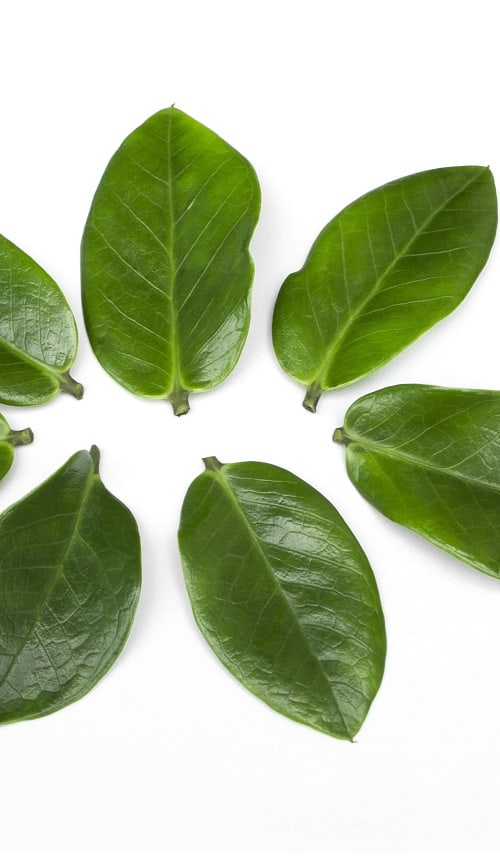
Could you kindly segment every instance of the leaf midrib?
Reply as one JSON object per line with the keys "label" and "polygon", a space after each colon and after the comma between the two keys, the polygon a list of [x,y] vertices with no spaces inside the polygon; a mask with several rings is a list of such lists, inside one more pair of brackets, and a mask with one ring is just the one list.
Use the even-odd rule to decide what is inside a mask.
{"label": "leaf midrib", "polygon": [[172,148],[171,144],[173,119],[170,113],[168,117],[167,146],[167,178],[168,200],[168,233],[166,246],[170,260],[170,289],[168,296],[170,319],[170,329],[172,372],[172,377],[167,398],[179,388],[184,388],[180,376],[180,362],[177,347],[177,309],[175,301],[177,268],[175,261],[175,212],[173,192]]}
{"label": "leaf midrib", "polygon": [[359,318],[362,311],[376,295],[382,283],[391,271],[406,254],[415,241],[443,209],[447,206],[466,189],[475,182],[480,175],[489,169],[481,166],[475,174],[437,208],[433,212],[414,232],[409,240],[385,269],[381,276],[377,278],[372,289],[349,314],[346,321],[335,336],[323,362],[318,368],[309,383],[318,382],[323,388],[323,379],[338,354],[348,332],[355,321]]}
{"label": "leaf midrib", "polygon": [[496,485],[462,474],[455,472],[450,468],[442,466],[435,466],[421,458],[402,451],[398,448],[382,445],[351,432],[346,423],[345,430],[348,440],[346,451],[352,443],[363,447],[365,451],[377,453],[400,462],[406,463],[422,468],[431,473],[443,474],[461,482],[494,492],[500,492],[500,485]]}
{"label": "leaf midrib", "polygon": [[59,372],[57,367],[51,366],[43,361],[28,354],[18,347],[3,337],[0,336],[0,346],[1,346],[9,351],[15,356],[22,360],[27,365],[31,366],[38,370],[47,373],[59,383],[64,372],[68,370],[70,366],[61,367]]}
{"label": "leaf midrib", "polygon": [[259,539],[243,510],[229,482],[224,475],[224,465],[221,470],[208,471],[220,485],[232,503],[250,538],[251,543],[263,561],[266,571],[271,575],[273,583],[284,600],[315,662],[326,685],[334,706],[348,739],[353,739],[330,682],[303,626],[288,598],[280,582],[277,578],[266,556]]}
{"label": "leaf midrib", "polygon": [[31,638],[36,627],[39,622],[43,610],[47,604],[50,596],[53,591],[55,586],[58,581],[72,544],[77,534],[82,515],[94,481],[99,479],[99,475],[95,473],[92,463],[90,469],[85,481],[79,506],[75,517],[75,521],[65,549],[60,561],[47,585],[46,589],[36,610],[33,621],[27,633],[20,646],[13,656],[4,674],[0,680],[0,690],[6,682],[14,665],[21,656],[26,646]]}

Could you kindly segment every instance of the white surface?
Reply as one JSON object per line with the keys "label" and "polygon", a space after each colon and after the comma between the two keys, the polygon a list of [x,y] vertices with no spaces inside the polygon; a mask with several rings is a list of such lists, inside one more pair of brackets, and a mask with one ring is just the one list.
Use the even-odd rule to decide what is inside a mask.
{"label": "white surface", "polygon": [[[2,3],[1,44],[0,231],[36,258],[60,283],[76,313],[81,345],[73,374],[87,388],[81,403],[64,396],[37,410],[4,409],[13,427],[32,425],[37,441],[21,451],[0,492],[2,509],[42,481],[77,449],[100,445],[103,482],[134,511],[140,526],[144,552],[143,593],[134,630],[125,652],[106,678],[85,699],[47,718],[0,728],[0,847],[3,862],[32,861],[167,861],[255,861],[336,860],[378,860],[381,853],[412,853],[412,860],[478,860],[478,854],[499,852],[498,803],[500,788],[500,584],[461,565],[380,516],[351,488],[344,470],[342,449],[331,444],[331,432],[356,396],[385,385],[404,382],[500,388],[498,245],[469,297],[455,313],[383,370],[356,385],[324,397],[315,417],[301,409],[301,389],[282,373],[271,351],[270,322],[274,298],[286,273],[299,268],[317,232],[342,206],[377,185],[415,171],[452,164],[488,164],[500,175],[498,127],[498,39],[490,2],[271,2],[180,1],[176,2],[33,2]],[[256,267],[252,328],[241,362],[227,382],[213,393],[192,398],[192,413],[177,420],[165,404],[139,401],[110,380],[92,355],[83,325],[79,295],[79,240],[92,195],[109,158],[125,136],[153,112],[174,103],[222,135],[252,161],[261,179],[264,208],[252,247]],[[184,590],[175,533],[185,489],[202,467],[201,457],[214,454],[223,461],[254,459],[282,464],[314,485],[335,503],[364,546],[377,576],[386,615],[389,649],[383,685],[355,745],[337,741],[280,717],[248,693],[222,669],[196,631]]]}

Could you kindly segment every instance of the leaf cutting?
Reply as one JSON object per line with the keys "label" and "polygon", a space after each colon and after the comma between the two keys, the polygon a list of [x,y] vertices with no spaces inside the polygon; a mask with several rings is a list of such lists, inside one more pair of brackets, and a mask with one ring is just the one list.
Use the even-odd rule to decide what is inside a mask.
{"label": "leaf cutting", "polygon": [[343,427],[335,431],[333,439],[346,445],[346,461],[349,477],[360,493],[387,517],[411,529],[465,563],[497,579],[500,575],[500,391],[451,389],[422,385],[400,385],[380,390],[358,399],[347,411]]}
{"label": "leaf cutting", "polygon": [[497,203],[493,177],[488,167],[464,166],[431,170],[408,176],[373,190],[345,208],[324,228],[313,245],[303,268],[286,279],[276,301],[273,322],[273,339],[276,355],[284,371],[307,387],[303,406],[313,412],[322,393],[360,379],[386,363],[437,322],[454,310],[467,294],[486,262],[495,236],[497,221]]}
{"label": "leaf cutting", "polygon": [[385,634],[383,616],[374,576],[363,550],[333,505],[312,487],[289,472],[267,463],[250,462],[222,465],[213,457],[204,460],[207,469],[189,487],[183,506],[178,538],[186,583],[195,618],[206,641],[227,669],[247,688],[280,713],[337,738],[352,739],[361,726],[382,679],[385,656]]}
{"label": "leaf cutting", "polygon": [[21,430],[12,430],[4,416],[0,414],[0,481],[5,476],[10,469],[12,465],[14,457],[14,447],[26,444],[33,442],[33,435],[32,430],[28,428]]}
{"label": "leaf cutting", "polygon": [[131,512],[104,487],[99,475],[99,452],[95,446],[89,451],[80,451],[43,484],[0,516],[0,723],[6,723],[43,716],[64,707],[86,694],[108,670],[121,652],[130,630],[139,596],[141,575],[139,534]]}
{"label": "leaf cutting", "polygon": [[209,390],[229,376],[240,355],[248,332],[253,264],[247,249],[260,211],[260,191],[255,173],[248,161],[219,136],[173,106],[154,115],[127,137],[111,160],[97,189],[85,228],[82,244],[82,285],[85,320],[92,347],[100,363],[120,384],[138,396],[169,400],[177,416],[189,411],[189,392]]}
{"label": "leaf cutting", "polygon": [[34,406],[49,401],[61,391],[69,393],[79,400],[83,394],[83,386],[72,378],[70,371],[76,356],[78,340],[75,320],[67,302],[59,287],[49,275],[30,257],[6,238],[0,234],[0,401],[10,405],[23,406]]}

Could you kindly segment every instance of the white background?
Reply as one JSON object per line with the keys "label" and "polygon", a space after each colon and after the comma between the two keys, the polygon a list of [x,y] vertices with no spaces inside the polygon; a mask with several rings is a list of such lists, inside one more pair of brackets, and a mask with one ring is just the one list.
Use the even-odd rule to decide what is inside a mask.
{"label": "white background", "polygon": [[[270,324],[274,298],[286,274],[300,267],[317,232],[342,207],[374,186],[419,170],[455,164],[488,164],[500,174],[498,40],[491,2],[360,2],[196,0],[122,2],[21,2],[0,4],[0,231],[38,260],[61,285],[76,314],[81,343],[73,375],[87,388],[81,403],[63,395],[39,409],[4,409],[12,427],[33,426],[36,443],[17,452],[15,466],[0,490],[2,510],[51,474],[76,450],[99,444],[103,481],[137,515],[143,542],[143,593],[134,629],[124,653],[106,678],[80,702],[46,718],[0,728],[0,850],[3,862],[158,861],[300,861],[403,860],[471,861],[500,851],[500,584],[458,563],[376,513],[348,483],[342,450],[330,441],[349,404],[365,392],[393,383],[416,382],[500,389],[500,258],[498,246],[468,298],[455,313],[384,369],[356,385],[323,397],[316,417],[301,409],[302,390],[282,373],[271,351]],[[93,358],[84,329],[79,296],[79,242],[91,198],[107,161],[126,135],[150,115],[173,102],[228,140],[251,160],[262,182],[263,210],[252,246],[256,268],[251,332],[240,363],[228,381],[212,393],[193,397],[191,414],[177,420],[166,403],[140,401],[114,383]],[[208,454],[226,462],[253,459],[274,462],[300,475],[330,498],[358,536],[375,569],[386,614],[388,653],[385,680],[355,744],[334,740],[275,714],[237,684],[213,657],[193,624],[177,553],[176,532],[183,495]]]}

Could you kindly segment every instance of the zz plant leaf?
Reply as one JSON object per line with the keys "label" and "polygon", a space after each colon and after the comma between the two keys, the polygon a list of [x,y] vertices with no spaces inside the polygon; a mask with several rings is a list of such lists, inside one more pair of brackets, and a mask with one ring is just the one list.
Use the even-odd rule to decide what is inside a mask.
{"label": "zz plant leaf", "polygon": [[43,716],[64,707],[86,694],[108,670],[121,652],[130,630],[139,596],[141,576],[139,535],[136,523],[130,511],[106,490],[99,477],[97,447],[90,450],[78,452],[46,482],[0,516],[0,722],[5,723]]}
{"label": "zz plant leaf", "polygon": [[33,432],[28,428],[21,430],[12,430],[9,425],[4,416],[0,414],[0,481],[5,476],[10,469],[12,465],[14,457],[14,447],[26,444],[33,442]]}
{"label": "zz plant leaf", "polygon": [[276,301],[273,323],[273,339],[276,355],[285,372],[306,386],[305,407],[313,412],[322,393],[360,379],[386,363],[437,322],[454,310],[467,294],[487,260],[496,233],[497,207],[494,179],[487,167],[465,166],[431,170],[408,176],[373,190],[345,208],[324,228],[313,245],[303,268],[286,279]]}
{"label": "zz plant leaf", "polygon": [[155,114],[127,137],[111,160],[97,189],[84,231],[82,246],[82,285],[85,320],[92,347],[100,363],[114,379],[137,396],[169,400],[177,416],[189,411],[188,393],[209,390],[229,376],[240,355],[248,332],[253,264],[247,249],[260,211],[260,191],[255,172],[247,160],[213,132],[172,106]]}
{"label": "zz plant leaf", "polygon": [[266,463],[250,462],[222,465],[214,457],[204,460],[207,469],[190,486],[183,505],[179,533],[179,543],[186,584],[196,622],[215,655],[242,684],[280,713],[338,738],[352,739],[359,729],[382,680],[385,656],[385,634],[383,616],[374,576],[361,547],[332,504],[308,484],[287,471]]}
{"label": "zz plant leaf", "polygon": [[349,477],[360,493],[388,518],[409,528],[465,563],[489,575],[500,579],[500,391],[451,389],[421,385],[399,385],[376,391],[359,399],[348,409],[342,428],[335,431],[334,439],[346,445],[346,461]]}
{"label": "zz plant leaf", "polygon": [[83,387],[71,377],[70,370],[76,356],[78,340],[75,320],[66,300],[57,284],[31,257],[0,234],[0,401],[10,405],[23,406],[33,406],[49,401],[61,391],[68,392],[79,400],[83,394]]}

